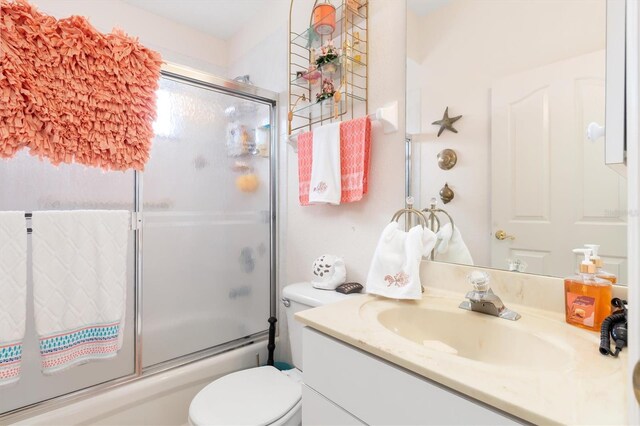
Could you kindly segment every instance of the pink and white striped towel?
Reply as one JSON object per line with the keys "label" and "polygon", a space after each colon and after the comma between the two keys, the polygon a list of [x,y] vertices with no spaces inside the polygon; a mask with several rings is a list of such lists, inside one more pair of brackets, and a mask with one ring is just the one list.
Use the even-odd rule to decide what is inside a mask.
{"label": "pink and white striped towel", "polygon": [[341,172],[342,186],[341,203],[353,202],[361,200],[368,190],[368,180],[370,153],[371,131],[371,121],[367,116],[355,119],[341,123],[340,133],[341,141]]}
{"label": "pink and white striped towel", "polygon": [[300,133],[298,137],[298,163],[299,185],[299,197],[300,205],[305,206],[309,205],[309,192],[310,186],[313,156],[313,133],[311,132]]}

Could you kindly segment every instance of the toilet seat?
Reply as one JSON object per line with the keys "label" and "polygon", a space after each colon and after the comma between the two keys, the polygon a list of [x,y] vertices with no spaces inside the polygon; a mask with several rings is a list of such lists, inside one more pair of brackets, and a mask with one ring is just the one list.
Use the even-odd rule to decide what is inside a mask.
{"label": "toilet seat", "polygon": [[292,380],[271,365],[239,371],[225,376],[211,383],[198,393],[191,403],[189,410],[189,423],[193,425],[256,425],[260,426],[277,424],[278,420],[289,417],[290,412],[300,408],[301,400],[301,384]]}

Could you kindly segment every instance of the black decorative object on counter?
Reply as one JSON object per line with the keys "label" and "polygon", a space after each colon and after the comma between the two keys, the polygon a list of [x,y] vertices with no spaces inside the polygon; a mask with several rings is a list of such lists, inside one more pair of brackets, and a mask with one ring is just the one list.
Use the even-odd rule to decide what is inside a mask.
{"label": "black decorative object on counter", "polygon": [[[599,350],[602,355],[609,355],[616,357],[628,343],[627,336],[627,329],[628,325],[627,320],[627,301],[616,298],[612,298],[611,304],[616,310],[602,322],[601,329],[601,341]],[[611,351],[610,344],[612,338],[615,344],[615,351]]]}

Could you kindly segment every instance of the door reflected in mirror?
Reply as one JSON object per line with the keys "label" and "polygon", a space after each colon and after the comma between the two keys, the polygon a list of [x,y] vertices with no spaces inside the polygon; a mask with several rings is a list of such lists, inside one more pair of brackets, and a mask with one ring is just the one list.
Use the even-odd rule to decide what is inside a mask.
{"label": "door reflected in mirror", "polygon": [[[456,231],[443,236],[459,240],[447,247],[466,245],[475,265],[531,273],[563,277],[573,273],[579,260],[571,249],[598,243],[605,269],[617,275],[620,283],[626,283],[626,179],[604,163],[604,136],[589,141],[586,130],[590,123],[605,124],[606,0],[408,0],[407,21],[407,130],[412,149],[410,194],[416,198],[416,205],[425,208],[446,182],[456,195],[446,206],[440,201],[438,207],[443,208],[453,217]],[[456,123],[457,133],[446,131],[437,136],[440,127],[430,124],[439,119],[447,106],[450,116],[463,115]],[[438,153],[450,148],[458,154],[455,168],[443,169],[438,166]],[[435,250],[435,258],[458,263],[469,263],[468,256],[457,260],[455,254]]]}

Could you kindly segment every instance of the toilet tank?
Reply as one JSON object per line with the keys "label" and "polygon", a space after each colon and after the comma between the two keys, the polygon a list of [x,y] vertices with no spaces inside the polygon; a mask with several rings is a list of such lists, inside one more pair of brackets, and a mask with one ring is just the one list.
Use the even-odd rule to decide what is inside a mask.
{"label": "toilet tank", "polygon": [[286,308],[286,315],[292,359],[295,367],[302,370],[302,331],[303,325],[294,318],[294,313],[304,310],[344,300],[353,295],[347,295],[331,290],[325,290],[313,288],[310,282],[302,282],[288,285],[283,288],[282,294],[283,302]]}

